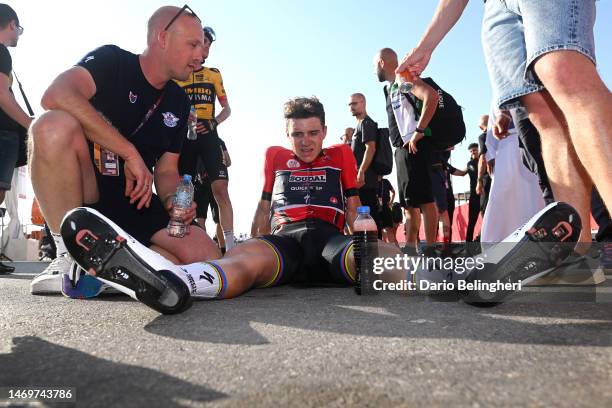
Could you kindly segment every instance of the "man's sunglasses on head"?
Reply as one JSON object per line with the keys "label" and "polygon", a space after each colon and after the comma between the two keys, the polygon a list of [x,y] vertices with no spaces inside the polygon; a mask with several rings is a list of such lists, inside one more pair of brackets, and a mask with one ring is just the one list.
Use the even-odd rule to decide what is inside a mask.
{"label": "man's sunglasses on head", "polygon": [[166,26],[163,31],[167,31],[170,27],[184,12],[188,12],[199,21],[201,22],[200,18],[197,15],[186,3],[170,21]]}

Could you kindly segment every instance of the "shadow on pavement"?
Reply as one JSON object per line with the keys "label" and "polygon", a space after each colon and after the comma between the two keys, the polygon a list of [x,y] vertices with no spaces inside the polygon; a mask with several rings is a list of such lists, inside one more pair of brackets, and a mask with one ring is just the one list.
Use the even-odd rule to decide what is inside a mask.
{"label": "shadow on pavement", "polygon": [[[269,340],[252,327],[252,322],[322,332],[390,338],[435,339],[460,339],[511,344],[527,344],[612,347],[612,310],[606,305],[591,303],[507,303],[491,308],[476,308],[461,302],[436,302],[426,297],[416,296],[408,297],[388,294],[371,297],[357,297],[351,288],[333,289],[300,289],[283,287],[252,291],[236,299],[216,301],[197,301],[191,309],[179,316],[160,316],[144,327],[147,332],[166,337],[213,343],[249,345],[268,344]],[[540,318],[553,318],[561,321],[548,322]]]}
{"label": "shadow on pavement", "polygon": [[[37,337],[14,337],[12,351],[8,354],[0,354],[0,382],[1,386],[37,387],[42,386],[75,387],[77,405],[85,407],[149,406],[170,407],[185,407],[185,401],[178,400],[182,397],[196,403],[210,402],[227,397],[225,394],[183,381],[151,369],[123,364],[101,359],[79,351],[47,342]],[[66,406],[65,402],[56,406]]]}

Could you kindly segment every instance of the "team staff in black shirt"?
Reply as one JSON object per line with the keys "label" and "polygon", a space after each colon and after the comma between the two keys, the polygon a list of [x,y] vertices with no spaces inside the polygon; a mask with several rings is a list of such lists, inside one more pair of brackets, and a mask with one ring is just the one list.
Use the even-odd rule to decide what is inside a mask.
{"label": "team staff in black shirt", "polygon": [[[41,105],[48,111],[31,126],[32,154],[31,169],[33,186],[42,210],[53,233],[58,233],[62,219],[69,209],[84,205],[95,208],[113,220],[134,237],[175,262],[188,263],[218,257],[220,252],[202,229],[194,228],[182,239],[170,237],[165,229],[179,177],[177,165],[180,151],[187,132],[187,120],[190,104],[185,93],[172,79],[185,80],[202,62],[204,36],[200,19],[188,8],[166,6],[158,9],[148,21],[147,47],[141,55],[135,55],[112,45],[103,46],[86,55],[78,64],[58,76],[44,94]],[[184,222],[190,223],[195,216],[195,204],[184,216]]]}
{"label": "team staff in black shirt", "polygon": [[382,226],[378,201],[378,175],[371,165],[373,161],[376,150],[376,144],[378,133],[378,124],[368,116],[366,109],[366,99],[364,95],[360,93],[356,93],[350,96],[348,105],[352,115],[358,120],[352,138],[351,147],[357,163],[358,168],[357,177],[357,183],[359,190],[359,194],[362,205],[370,207],[370,214],[374,219],[377,225],[379,233],[379,240],[381,237]]}
{"label": "team staff in black shirt", "polygon": [[[23,32],[23,27],[20,26],[17,14],[11,7],[5,4],[0,4],[0,205],[4,200],[6,191],[10,190],[13,173],[18,158],[20,138],[25,136],[25,129],[29,126],[32,119],[25,113],[17,103],[11,88],[13,79],[12,72],[12,60],[7,47],[16,47],[20,36]],[[14,268],[0,263],[0,274],[13,272]]]}

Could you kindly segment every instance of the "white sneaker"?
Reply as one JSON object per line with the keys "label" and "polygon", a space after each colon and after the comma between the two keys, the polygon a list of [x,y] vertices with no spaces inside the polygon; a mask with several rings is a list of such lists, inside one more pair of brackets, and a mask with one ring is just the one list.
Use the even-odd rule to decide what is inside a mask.
{"label": "white sneaker", "polygon": [[30,287],[31,294],[37,295],[42,294],[61,294],[62,282],[62,274],[69,274],[72,266],[76,265],[70,255],[66,254],[57,257],[48,265],[46,269],[35,277],[32,281]]}
{"label": "white sneaker", "polygon": [[192,302],[188,286],[179,276],[180,268],[160,255],[141,244],[113,222],[97,211],[89,208],[79,207],[67,213],[61,225],[61,234],[67,249],[76,262],[92,276],[154,309],[165,314],[179,313],[189,308]]}

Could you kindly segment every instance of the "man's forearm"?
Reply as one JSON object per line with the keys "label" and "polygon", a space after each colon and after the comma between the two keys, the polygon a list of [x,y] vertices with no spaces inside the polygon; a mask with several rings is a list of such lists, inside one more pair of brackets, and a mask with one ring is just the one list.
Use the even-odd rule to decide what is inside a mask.
{"label": "man's forearm", "polygon": [[167,199],[175,194],[178,185],[180,181],[180,177],[178,172],[167,171],[163,172],[155,172],[154,176],[155,180],[156,193],[161,200],[165,207]]}
{"label": "man's forearm", "polygon": [[87,138],[108,150],[113,152],[123,158],[126,159],[138,153],[135,147],[95,109],[88,99],[81,95],[75,90],[69,89],[64,90],[52,90],[53,97],[43,97],[43,106],[47,109],[54,109],[66,111],[77,119],[82,127]]}
{"label": "man's forearm", "polygon": [[364,174],[369,168],[373,160],[375,153],[375,148],[369,147],[371,146],[366,145],[366,148],[362,162],[360,166],[360,171]]}
{"label": "man's forearm", "polygon": [[253,219],[251,230],[251,236],[254,237],[259,236],[270,233],[269,215],[269,211],[263,203],[263,201],[260,201]]}
{"label": "man's forearm", "polygon": [[424,96],[423,103],[423,108],[421,116],[417,124],[417,128],[423,129],[427,128],[437,109],[438,103],[438,96],[436,93],[434,97],[428,93]]}
{"label": "man's forearm", "polygon": [[226,120],[231,114],[231,109],[229,105],[223,107],[219,113],[215,118],[217,124],[220,124]]}
{"label": "man's forearm", "polygon": [[486,165],[485,155],[483,154],[481,154],[479,158],[478,167],[478,179],[482,179],[485,173],[487,164]]}
{"label": "man's forearm", "polygon": [[7,91],[0,93],[0,109],[7,115],[18,123],[23,127],[27,129],[30,125],[33,119],[27,115],[19,105],[15,99],[14,95]]}
{"label": "man's forearm", "polygon": [[419,43],[418,47],[423,47],[429,50],[433,51],[450,30],[454,26],[461,16],[469,0],[440,0],[434,15],[429,25]]}
{"label": "man's forearm", "polygon": [[350,234],[352,234],[354,230],[354,222],[357,217],[357,209],[361,204],[360,200],[358,196],[357,196],[347,198],[346,223]]}

